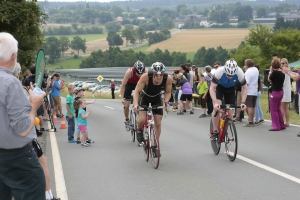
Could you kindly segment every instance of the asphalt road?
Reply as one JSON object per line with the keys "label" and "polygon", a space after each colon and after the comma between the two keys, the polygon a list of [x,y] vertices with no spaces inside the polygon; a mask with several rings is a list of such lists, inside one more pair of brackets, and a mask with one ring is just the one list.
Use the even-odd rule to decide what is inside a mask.
{"label": "asphalt road", "polygon": [[88,119],[90,128],[89,135],[96,142],[90,147],[86,148],[76,144],[68,144],[67,139],[67,130],[58,128],[56,133],[50,133],[47,137],[47,155],[52,177],[52,190],[63,200],[82,200],[149,199],[179,200],[186,199],[192,200],[207,199],[265,199],[294,199],[298,199],[300,195],[300,139],[296,135],[300,127],[292,126],[283,131],[277,132],[269,132],[270,121],[256,127],[242,127],[243,123],[237,123],[238,139],[238,157],[234,162],[230,162],[224,152],[224,144],[222,145],[220,154],[217,156],[213,154],[208,135],[210,118],[199,119],[198,116],[203,113],[201,109],[197,109],[194,115],[186,114],[178,117],[175,112],[169,112],[168,116],[162,121],[162,133],[160,141],[162,155],[160,165],[156,171],[149,162],[145,162],[142,149],[132,142],[130,133],[125,131],[123,121],[123,108],[119,100],[97,100],[95,104],[87,106],[88,110],[93,110]]}

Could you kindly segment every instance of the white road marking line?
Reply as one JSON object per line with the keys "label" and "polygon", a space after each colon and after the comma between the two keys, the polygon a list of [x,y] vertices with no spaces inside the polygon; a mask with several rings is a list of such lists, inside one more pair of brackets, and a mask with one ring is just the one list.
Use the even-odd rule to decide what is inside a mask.
{"label": "white road marking line", "polygon": [[110,109],[116,109],[108,106],[107,106],[103,106]]}
{"label": "white road marking line", "polygon": [[[68,200],[68,197],[65,182],[62,165],[59,151],[55,134],[55,132],[51,131],[50,132],[50,137],[52,153],[53,161],[54,172],[55,178],[56,192],[58,197],[62,200]],[[48,121],[48,127],[51,127],[50,123]]]}
{"label": "white road marking line", "polygon": [[273,173],[277,175],[281,176],[287,179],[295,182],[299,184],[300,184],[300,179],[285,173],[275,169],[262,164],[247,158],[240,155],[237,155],[237,159],[238,158],[242,160],[258,167]]}

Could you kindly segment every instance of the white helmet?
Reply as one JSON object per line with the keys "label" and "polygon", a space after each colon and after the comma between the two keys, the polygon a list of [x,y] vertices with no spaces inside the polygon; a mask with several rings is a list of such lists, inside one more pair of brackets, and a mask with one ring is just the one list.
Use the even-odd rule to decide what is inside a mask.
{"label": "white helmet", "polygon": [[227,61],[224,66],[225,71],[227,75],[232,76],[236,74],[238,70],[238,66],[235,60],[231,59]]}
{"label": "white helmet", "polygon": [[159,62],[156,62],[152,64],[151,68],[154,74],[159,74],[164,73],[166,68],[165,67],[163,63]]}

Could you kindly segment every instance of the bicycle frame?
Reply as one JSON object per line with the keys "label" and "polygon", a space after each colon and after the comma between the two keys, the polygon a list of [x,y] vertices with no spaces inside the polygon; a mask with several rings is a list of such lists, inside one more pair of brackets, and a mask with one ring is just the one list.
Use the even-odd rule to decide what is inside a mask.
{"label": "bicycle frame", "polygon": [[[154,116],[153,116],[151,104],[150,105],[147,112],[146,117],[146,119],[143,125],[143,129],[147,131],[144,133],[148,134],[146,135],[151,138],[151,137],[153,137],[148,135],[150,131],[150,127],[154,125]],[[150,144],[148,145],[152,146],[151,141],[150,139]]]}
{"label": "bicycle frame", "polygon": [[[220,138],[220,142],[223,143],[225,141],[225,137],[226,119],[229,118],[230,118],[230,116],[227,110],[223,112],[222,111],[219,113],[222,113],[222,115],[218,121],[218,126]],[[222,123],[224,124],[221,124]]]}

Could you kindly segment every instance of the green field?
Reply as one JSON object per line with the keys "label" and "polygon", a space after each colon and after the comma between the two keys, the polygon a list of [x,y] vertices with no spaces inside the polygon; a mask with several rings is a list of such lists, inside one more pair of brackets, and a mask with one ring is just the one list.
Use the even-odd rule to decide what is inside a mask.
{"label": "green field", "polygon": [[80,64],[82,60],[86,58],[87,57],[80,57],[76,59],[74,58],[68,59],[57,62],[53,64],[47,64],[47,67],[46,68],[50,70],[57,69],[78,69]]}
{"label": "green field", "polygon": [[56,37],[65,36],[71,41],[73,40],[73,37],[78,36],[81,38],[86,39],[87,42],[96,40],[104,38],[108,37],[107,36],[106,32],[105,34],[90,34],[74,35],[60,35],[46,36],[46,38],[49,37],[54,37],[52,36]]}

